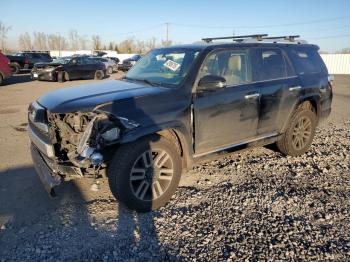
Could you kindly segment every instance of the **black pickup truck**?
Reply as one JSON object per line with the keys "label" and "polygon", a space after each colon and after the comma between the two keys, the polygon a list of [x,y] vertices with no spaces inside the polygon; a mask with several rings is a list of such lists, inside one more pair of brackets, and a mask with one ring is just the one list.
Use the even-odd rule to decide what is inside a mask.
{"label": "black pickup truck", "polygon": [[24,52],[20,52],[13,55],[8,55],[7,57],[10,61],[10,67],[11,67],[14,74],[18,73],[22,70],[28,70],[32,69],[35,63],[44,62],[50,62],[53,60],[48,52],[28,51],[22,51]]}

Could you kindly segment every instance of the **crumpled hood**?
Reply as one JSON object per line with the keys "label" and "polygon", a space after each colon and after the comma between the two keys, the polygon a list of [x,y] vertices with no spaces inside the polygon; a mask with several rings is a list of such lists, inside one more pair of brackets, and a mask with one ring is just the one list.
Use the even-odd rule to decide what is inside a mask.
{"label": "crumpled hood", "polygon": [[38,99],[39,103],[53,113],[64,113],[85,110],[90,110],[100,104],[144,96],[158,94],[168,92],[167,88],[147,86],[140,83],[132,83],[124,81],[114,80],[104,81],[73,87],[64,88],[48,93]]}

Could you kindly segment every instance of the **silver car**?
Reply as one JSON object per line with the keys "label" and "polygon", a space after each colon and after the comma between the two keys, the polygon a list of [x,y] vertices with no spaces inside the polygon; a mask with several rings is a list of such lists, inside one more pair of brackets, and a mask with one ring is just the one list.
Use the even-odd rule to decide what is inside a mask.
{"label": "silver car", "polygon": [[105,65],[107,74],[111,75],[113,72],[117,72],[118,70],[118,65],[114,60],[107,58],[93,56],[92,58],[98,61],[103,63]]}

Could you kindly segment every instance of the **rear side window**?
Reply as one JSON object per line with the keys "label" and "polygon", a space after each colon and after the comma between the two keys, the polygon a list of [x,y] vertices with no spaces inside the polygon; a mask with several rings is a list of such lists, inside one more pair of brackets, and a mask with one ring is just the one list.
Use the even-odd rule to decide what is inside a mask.
{"label": "rear side window", "polygon": [[293,57],[296,63],[296,68],[298,72],[298,73],[302,74],[307,73],[319,73],[325,71],[324,63],[323,62],[316,49],[310,48],[297,48],[292,50]]}
{"label": "rear side window", "polygon": [[256,50],[256,63],[254,63],[255,71],[255,75],[256,81],[265,81],[284,78],[296,75],[294,71],[288,60],[282,51],[282,50],[275,48],[260,48]]}

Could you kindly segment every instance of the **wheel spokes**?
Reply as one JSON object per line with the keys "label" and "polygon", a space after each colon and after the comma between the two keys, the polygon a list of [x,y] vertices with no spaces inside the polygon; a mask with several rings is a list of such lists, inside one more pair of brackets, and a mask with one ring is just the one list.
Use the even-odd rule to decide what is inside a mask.
{"label": "wheel spokes", "polygon": [[162,168],[163,166],[169,158],[169,155],[164,151],[162,151],[162,152],[158,154],[154,160],[154,164],[159,168]]}
{"label": "wheel spokes", "polygon": [[136,196],[140,198],[140,199],[144,199],[146,193],[149,187],[149,183],[145,180],[143,180],[139,185],[136,192],[135,191]]}

